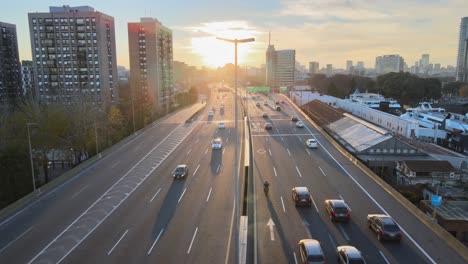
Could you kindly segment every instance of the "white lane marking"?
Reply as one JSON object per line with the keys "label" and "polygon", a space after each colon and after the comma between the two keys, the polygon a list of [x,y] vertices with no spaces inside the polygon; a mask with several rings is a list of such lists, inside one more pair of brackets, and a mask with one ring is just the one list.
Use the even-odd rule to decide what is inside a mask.
{"label": "white lane marking", "polygon": [[116,162],[113,166],[112,164],[111,168],[114,168],[121,162],[120,161]]}
{"label": "white lane marking", "polygon": [[223,154],[224,154],[226,149],[224,147],[222,153]]}
{"label": "white lane marking", "polygon": [[333,246],[333,248],[336,248],[336,245],[330,233],[328,233],[328,236]]}
{"label": "white lane marking", "polygon": [[226,142],[227,144],[229,141],[229,137],[227,137]]}
{"label": "white lane marking", "polygon": [[287,151],[289,155],[290,157],[291,155],[291,153],[289,149],[287,147]]}
{"label": "white lane marking", "polygon": [[24,232],[15,239],[8,244],[0,250],[0,254],[2,252],[11,245],[22,237],[31,230],[34,226],[31,227]]}
{"label": "white lane marking", "polygon": [[305,149],[309,156],[310,154],[311,156],[311,154],[308,149]]}
{"label": "white lane marking", "polygon": [[339,196],[341,200],[344,200],[342,196],[340,194]]}
{"label": "white lane marking", "polygon": [[200,165],[199,163],[193,174],[193,176],[195,176],[200,166]]}
{"label": "white lane marking", "polygon": [[114,245],[108,252],[107,255],[110,255],[112,252],[120,242],[125,236],[128,232],[129,230],[127,229],[124,233],[118,240]]}
{"label": "white lane marking", "polygon": [[318,167],[321,172],[324,176],[326,176],[325,172],[324,172],[320,166]]}
{"label": "white lane marking", "polygon": [[153,243],[151,247],[147,253],[147,255],[150,255],[151,252],[158,241],[164,230],[164,228],[162,229],[161,230],[157,237]]}
{"label": "white lane marking", "polygon": [[347,241],[350,241],[350,238],[344,229],[341,224],[338,224],[338,226],[341,232]]}
{"label": "white lane marking", "polygon": [[[319,142],[319,143],[324,150],[337,164],[352,180],[374,203],[375,204],[387,215],[391,216],[364,188],[340,163],[336,160],[326,148]],[[401,225],[399,225],[401,230],[410,241],[424,254],[426,258],[428,258],[431,263],[436,264],[437,264],[423,248],[407,233],[405,229],[403,229]],[[312,134],[308,127],[306,127],[309,133]]]}
{"label": "white lane marking", "polygon": [[198,143],[200,138],[197,138],[196,142],[194,143]]}
{"label": "white lane marking", "polygon": [[310,224],[306,221],[308,220],[303,219],[303,223],[307,234],[308,234],[308,238],[312,238],[312,236],[309,229]]}
{"label": "white lane marking", "polygon": [[178,201],[178,204],[180,202],[184,195],[187,189],[188,188],[185,188]]}
{"label": "white lane marking", "polygon": [[206,199],[206,202],[208,202],[212,191],[212,188],[210,188],[210,190]]}
{"label": "white lane marking", "polygon": [[382,251],[379,251],[380,254],[384,260],[387,264],[391,264],[390,263],[383,253]]}
{"label": "white lane marking", "polygon": [[302,178],[302,175],[298,167],[296,165],[296,170],[301,178]]}
{"label": "white lane marking", "polygon": [[153,196],[150,200],[149,202],[151,203],[159,193],[160,192],[162,188],[159,188],[159,189]]}
{"label": "white lane marking", "polygon": [[219,173],[220,167],[220,163],[217,168],[216,173]]}
{"label": "white lane marking", "polygon": [[296,254],[297,253],[293,252],[295,263],[296,264],[298,264]]}
{"label": "white lane marking", "polygon": [[205,152],[205,156],[206,155],[208,151],[208,147]]}
{"label": "white lane marking", "polygon": [[298,138],[299,142],[302,142],[299,136],[295,136]]}
{"label": "white lane marking", "polygon": [[[232,238],[233,228],[234,224],[235,208],[235,197],[233,200],[233,204],[232,209],[233,207],[232,214],[230,228],[226,250],[225,264],[229,264],[228,263],[230,252],[230,246]],[[254,230],[256,227],[256,223],[254,220]],[[254,215],[254,219],[256,217],[255,213]],[[255,199],[253,199],[254,201],[254,205],[255,203]],[[254,180],[254,184],[255,185],[255,182]],[[256,187],[254,186],[254,188]],[[255,192],[255,188],[254,190]],[[254,234],[255,236],[255,233]]]}
{"label": "white lane marking", "polygon": [[277,168],[273,167],[274,173],[277,178],[277,174],[276,169]]}
{"label": "white lane marking", "polygon": [[187,251],[187,254],[189,254],[195,238],[197,234],[198,228],[198,226],[195,230],[194,234],[192,238],[191,242]]}
{"label": "white lane marking", "polygon": [[229,136],[231,133],[231,129],[229,129],[228,132]]}
{"label": "white lane marking", "polygon": [[318,214],[319,212],[319,210],[312,196],[313,195],[310,195],[312,202],[317,212]]}
{"label": "white lane marking", "polygon": [[284,213],[286,213],[285,209],[284,200],[283,202],[283,198],[281,195],[281,200],[282,206]]}
{"label": "white lane marking", "polygon": [[269,142],[268,141],[268,137],[265,137],[265,141]]}
{"label": "white lane marking", "polygon": [[190,155],[188,154],[190,153],[192,149],[189,149],[189,150],[186,155]]}
{"label": "white lane marking", "polygon": [[284,143],[284,139],[281,135],[281,139]]}
{"label": "white lane marking", "polygon": [[83,188],[78,192],[72,196],[72,199],[74,199],[74,197],[75,197],[85,190],[89,185],[88,185]]}
{"label": "white lane marking", "polygon": [[270,149],[268,149],[270,157],[271,155],[272,157],[272,153]]}
{"label": "white lane marking", "polygon": [[274,231],[274,227],[275,225],[272,219],[270,218],[268,222],[267,223],[268,228],[269,226],[270,236],[271,241],[274,241],[275,240]]}

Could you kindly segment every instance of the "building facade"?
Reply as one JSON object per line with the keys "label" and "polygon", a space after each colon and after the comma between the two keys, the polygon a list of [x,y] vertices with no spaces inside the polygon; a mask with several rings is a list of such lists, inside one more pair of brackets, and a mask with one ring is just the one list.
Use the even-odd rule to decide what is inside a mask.
{"label": "building facade", "polygon": [[60,103],[71,104],[75,102],[85,100],[105,108],[119,101],[119,92],[117,72],[114,17],[95,11],[93,7],[85,6],[74,7],[66,6],[61,7],[50,7],[49,12],[42,13],[38,12],[28,14],[34,70],[34,83],[38,100],[47,103]]}
{"label": "building facade", "polygon": [[269,45],[266,54],[266,77],[265,84],[270,87],[274,87],[276,84],[275,76],[276,72],[276,52],[274,46],[275,45]]}
{"label": "building facade", "polygon": [[281,86],[290,86],[294,85],[295,77],[295,50],[280,50],[276,52],[276,69],[275,76],[276,86],[280,87]]}
{"label": "building facade", "polygon": [[21,67],[19,59],[16,25],[7,23],[0,22],[0,94],[0,106],[10,105],[14,105],[17,100],[22,96],[21,71]]}
{"label": "building facade", "polygon": [[353,65],[353,61],[351,60],[347,60],[346,63],[346,71],[349,73],[352,69]]}
{"label": "building facade", "polygon": [[456,80],[462,82],[468,82],[468,17],[465,17],[461,19],[459,34],[459,41],[457,57],[457,59]]}
{"label": "building facade", "polygon": [[21,61],[21,69],[22,89],[22,94],[27,98],[36,98],[35,94],[34,83],[34,66],[33,61],[28,61],[25,60]]}
{"label": "building facade", "polygon": [[376,57],[376,64],[375,68],[377,74],[384,74],[392,72],[402,72],[404,69],[404,62],[403,58],[399,55],[382,55],[384,56],[380,56]]}
{"label": "building facade", "polygon": [[329,77],[333,75],[333,68],[332,64],[326,64],[326,75]]}
{"label": "building facade", "polygon": [[173,51],[172,30],[164,26],[156,18],[141,18],[140,22],[136,22],[128,23],[129,54],[130,60],[130,86],[135,95],[152,104],[155,103],[156,111],[160,113],[169,112],[171,107],[174,102],[173,67]]}
{"label": "building facade", "polygon": [[309,62],[309,73],[311,74],[315,74],[319,73],[319,62],[313,61],[311,62]]}

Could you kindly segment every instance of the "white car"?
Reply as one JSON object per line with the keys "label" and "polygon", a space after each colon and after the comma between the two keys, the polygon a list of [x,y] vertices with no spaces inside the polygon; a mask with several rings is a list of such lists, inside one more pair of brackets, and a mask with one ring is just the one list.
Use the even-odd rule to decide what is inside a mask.
{"label": "white car", "polygon": [[260,103],[258,102],[256,102],[256,106],[259,107],[260,105]]}
{"label": "white car", "polygon": [[296,123],[296,127],[301,128],[303,128],[305,126],[303,121],[299,121],[297,122]]}
{"label": "white car", "polygon": [[218,124],[218,128],[221,129],[225,129],[225,123],[223,122],[219,122]]}
{"label": "white car", "polygon": [[306,145],[310,148],[317,148],[318,146],[318,144],[316,140],[314,139],[307,139],[306,141]]}
{"label": "white car", "polygon": [[209,118],[210,117],[214,116],[214,112],[213,111],[209,111],[208,114]]}
{"label": "white car", "polygon": [[222,147],[222,139],[219,137],[212,140],[212,149],[221,149]]}

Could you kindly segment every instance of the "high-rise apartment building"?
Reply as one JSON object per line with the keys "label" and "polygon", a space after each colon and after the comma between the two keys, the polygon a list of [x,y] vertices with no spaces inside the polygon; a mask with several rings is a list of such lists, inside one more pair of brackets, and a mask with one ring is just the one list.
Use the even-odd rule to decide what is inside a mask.
{"label": "high-rise apartment building", "polygon": [[429,63],[429,54],[422,54],[420,61],[420,67],[424,68],[428,67]]}
{"label": "high-rise apartment building", "polygon": [[74,7],[66,6],[60,7],[50,7],[49,12],[37,12],[28,14],[34,70],[34,78],[37,100],[49,103],[56,102],[70,104],[80,100],[86,100],[107,109],[113,103],[118,103],[119,95],[117,71],[114,18],[105,14],[95,11],[93,7],[85,6]]}
{"label": "high-rise apartment building", "polygon": [[128,23],[129,54],[130,60],[130,86],[135,95],[152,104],[155,103],[156,109],[159,113],[169,112],[170,108],[174,102],[173,67],[173,49],[172,30],[164,26],[156,18],[141,18],[139,22]]}
{"label": "high-rise apartment building", "polygon": [[276,52],[276,69],[275,76],[276,86],[290,86],[294,85],[295,77],[295,50],[280,50]]}
{"label": "high-rise apartment building", "polygon": [[18,98],[22,96],[21,73],[21,67],[19,59],[18,45],[17,38],[16,26],[12,24],[0,22],[0,106],[11,105],[15,105]]}
{"label": "high-rise apartment building", "polygon": [[461,21],[459,35],[459,41],[457,59],[456,80],[459,81],[464,82],[468,82],[468,17],[465,17],[461,19]]}
{"label": "high-rise apartment building", "polygon": [[333,75],[333,68],[332,64],[326,64],[326,75],[329,77]]}
{"label": "high-rise apartment building", "polygon": [[351,60],[347,60],[346,63],[346,71],[349,73],[352,69],[353,65],[353,61]]}
{"label": "high-rise apartment building", "polygon": [[22,89],[22,93],[25,97],[30,98],[35,98],[35,96],[34,91],[35,93],[34,84],[34,65],[32,61],[28,61],[24,60],[22,61],[21,62],[21,69]]}
{"label": "high-rise apartment building", "polygon": [[309,62],[309,73],[311,74],[315,74],[319,73],[319,62],[313,61],[311,62]]}
{"label": "high-rise apartment building", "polygon": [[366,68],[364,66],[364,62],[362,61],[358,61],[357,64],[357,68],[362,69]]}
{"label": "high-rise apartment building", "polygon": [[377,74],[384,74],[392,72],[402,72],[404,69],[404,62],[403,58],[399,55],[382,55],[384,56],[380,56],[376,57],[376,64],[375,68]]}

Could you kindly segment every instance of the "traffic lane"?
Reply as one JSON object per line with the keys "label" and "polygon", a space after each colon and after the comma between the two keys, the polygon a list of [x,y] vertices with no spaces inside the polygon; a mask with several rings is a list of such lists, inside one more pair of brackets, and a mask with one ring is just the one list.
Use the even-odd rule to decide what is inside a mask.
{"label": "traffic lane", "polygon": [[[193,155],[187,155],[189,148],[195,145],[207,145],[210,139],[206,136],[193,145],[181,144],[121,206],[73,252],[68,256],[67,261],[81,263],[93,260],[97,262],[106,261],[112,262],[117,261],[132,262],[145,262],[151,245],[164,227],[170,222],[175,212],[178,202],[185,190],[189,188],[194,177],[200,173],[196,171],[197,165],[203,157],[202,148],[193,148]],[[171,173],[177,165],[185,163],[189,165],[189,176],[183,180],[172,180]],[[194,142],[201,135],[193,132],[185,139]],[[119,238],[124,234],[128,230],[124,238],[116,245]],[[209,130],[197,130],[204,132]],[[128,251],[133,253],[128,255]]]}
{"label": "traffic lane", "polygon": [[[313,173],[303,173],[306,175],[305,179],[311,187],[311,191],[317,199],[318,206],[324,208],[321,212],[321,217],[325,222],[329,217],[324,206],[325,199],[344,199],[341,197],[346,197],[345,201],[352,208],[352,220],[350,225],[337,225],[335,239],[339,233],[343,242],[350,241],[357,244],[353,244],[366,254],[371,255],[367,257],[374,261],[382,260],[379,251],[383,252],[390,262],[406,262],[410,260],[416,263],[424,263],[424,260],[416,253],[417,249],[413,248],[405,241],[400,242],[402,245],[397,246],[393,243],[383,244],[376,240],[374,234],[368,230],[366,216],[370,213],[379,213],[380,211],[361,191],[356,188],[355,184],[348,179],[340,170],[326,170],[325,174],[317,170],[317,165],[314,161],[320,159],[316,153],[320,151],[312,152],[311,156],[299,151],[295,152],[294,159],[301,165],[301,169]],[[288,142],[292,149],[304,148],[300,141],[291,138]],[[329,228],[334,227],[328,220]]]}
{"label": "traffic lane", "polygon": [[[0,261],[18,258],[30,259],[46,245],[99,197],[111,186],[126,172],[127,168],[132,167],[137,161],[134,159],[144,156],[146,152],[141,152],[132,155],[130,151],[132,149],[133,143],[111,154],[97,165],[86,171],[58,189],[52,194],[32,206],[21,214],[16,218],[2,226],[1,233],[1,238],[10,238],[9,243],[7,239],[1,248],[3,249],[0,255]],[[160,124],[157,128],[165,128],[164,131],[174,128],[177,124]],[[141,148],[148,148],[153,147],[157,143],[148,142],[147,144],[143,144]],[[112,157],[119,157],[119,160],[112,159]],[[144,133],[152,132],[155,128]],[[29,230],[26,234],[24,230]]]}

